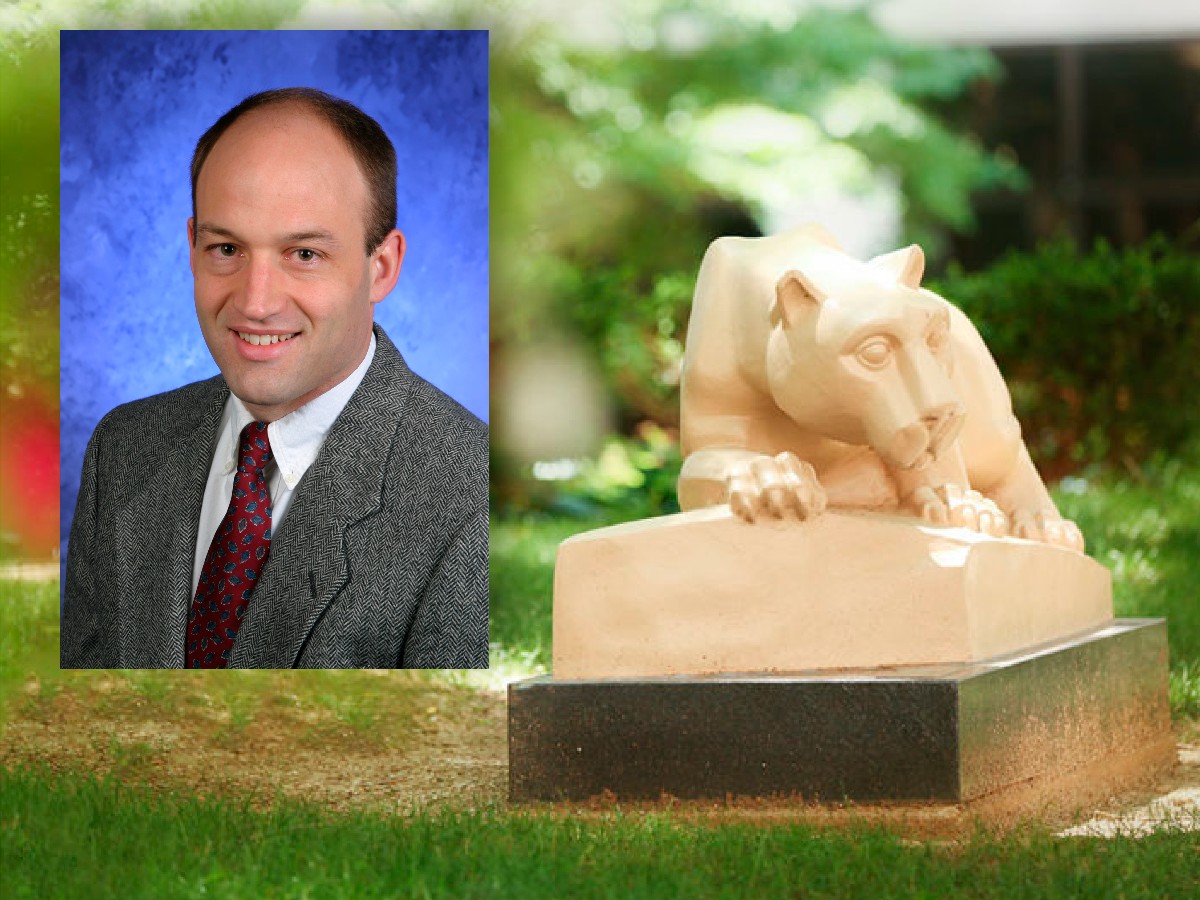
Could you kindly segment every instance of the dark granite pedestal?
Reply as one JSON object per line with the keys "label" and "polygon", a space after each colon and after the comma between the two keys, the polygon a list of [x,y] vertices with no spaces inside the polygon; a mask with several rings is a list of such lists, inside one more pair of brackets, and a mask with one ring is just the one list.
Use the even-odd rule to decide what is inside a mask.
{"label": "dark granite pedestal", "polygon": [[576,680],[532,679],[509,687],[510,797],[517,801],[583,800],[601,795],[618,800],[754,797],[837,803],[937,802],[964,805],[1007,796],[1029,809],[1056,792],[1059,807],[1100,799],[1172,764],[1175,754],[1168,709],[1166,623],[1162,619],[1120,620],[1086,634],[976,664],[776,675],[736,675]]}

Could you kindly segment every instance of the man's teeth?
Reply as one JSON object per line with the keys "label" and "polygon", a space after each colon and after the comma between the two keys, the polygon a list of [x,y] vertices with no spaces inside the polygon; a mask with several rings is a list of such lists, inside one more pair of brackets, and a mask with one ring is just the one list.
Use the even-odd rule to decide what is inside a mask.
{"label": "man's teeth", "polygon": [[241,339],[253,345],[267,345],[287,341],[294,337],[296,333],[284,334],[263,335],[241,332],[237,332]]}

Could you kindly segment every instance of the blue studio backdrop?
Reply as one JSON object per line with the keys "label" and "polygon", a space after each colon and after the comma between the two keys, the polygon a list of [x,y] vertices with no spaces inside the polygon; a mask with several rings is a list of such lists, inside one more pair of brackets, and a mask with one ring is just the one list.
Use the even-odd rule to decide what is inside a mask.
{"label": "blue studio backdrop", "polygon": [[394,143],[398,158],[398,227],[406,235],[407,251],[397,286],[374,313],[412,368],[486,421],[488,410],[488,102],[487,33],[479,31],[279,32],[62,32],[61,49],[61,532],[64,562],[86,444],[99,419],[115,406],[218,374],[195,319],[186,229],[190,208],[189,162],[197,139],[226,111],[254,92],[289,86],[316,87],[354,103],[378,121]]}

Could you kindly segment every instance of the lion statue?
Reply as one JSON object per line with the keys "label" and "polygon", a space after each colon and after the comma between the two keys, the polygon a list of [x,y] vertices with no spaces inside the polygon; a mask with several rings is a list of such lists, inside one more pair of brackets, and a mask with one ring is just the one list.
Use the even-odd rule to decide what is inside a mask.
{"label": "lion statue", "polygon": [[746,522],[818,516],[827,506],[913,516],[930,524],[966,527],[990,535],[1031,539],[1082,551],[1084,539],[1076,525],[1060,516],[1024,445],[1005,382],[977,330],[958,308],[919,285],[925,268],[922,250],[915,245],[863,262],[848,256],[823,228],[808,226],[779,235],[754,239],[723,237],[709,246],[698,277],[684,358],[681,416],[683,466],[679,482],[679,503],[686,510],[726,503]]}

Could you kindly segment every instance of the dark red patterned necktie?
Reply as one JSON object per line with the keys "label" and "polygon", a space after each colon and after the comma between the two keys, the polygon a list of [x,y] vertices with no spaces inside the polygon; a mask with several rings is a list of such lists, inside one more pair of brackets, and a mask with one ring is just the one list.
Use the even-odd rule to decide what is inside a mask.
{"label": "dark red patterned necktie", "polygon": [[238,466],[229,507],[213,538],[203,564],[195,598],[189,612],[186,649],[186,667],[191,668],[227,668],[241,623],[245,615],[255,586],[267,561],[271,536],[271,499],[263,469],[272,458],[266,423],[252,422],[242,430],[239,441]]}

